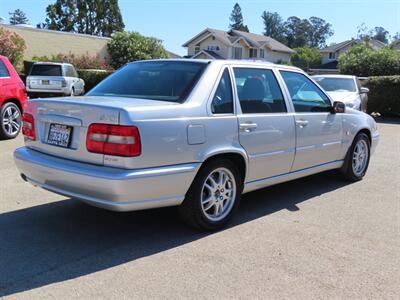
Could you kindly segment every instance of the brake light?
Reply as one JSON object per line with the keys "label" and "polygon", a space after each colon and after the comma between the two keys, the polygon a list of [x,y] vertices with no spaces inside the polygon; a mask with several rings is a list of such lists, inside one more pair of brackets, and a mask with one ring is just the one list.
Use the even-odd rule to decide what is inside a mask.
{"label": "brake light", "polygon": [[90,152],[116,156],[130,157],[139,156],[141,153],[141,142],[138,128],[134,126],[126,126],[102,124],[91,124],[88,129],[86,144],[87,150]]}
{"label": "brake light", "polygon": [[67,81],[64,79],[62,79],[62,87],[67,87]]}
{"label": "brake light", "polygon": [[22,132],[25,137],[31,140],[36,140],[36,136],[35,129],[34,119],[33,115],[27,113],[23,113],[22,120],[23,125],[22,126]]}

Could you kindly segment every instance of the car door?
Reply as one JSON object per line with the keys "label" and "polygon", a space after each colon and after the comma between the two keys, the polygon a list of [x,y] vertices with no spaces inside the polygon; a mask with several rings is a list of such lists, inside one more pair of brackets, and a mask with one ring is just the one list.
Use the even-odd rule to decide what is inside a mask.
{"label": "car door", "polygon": [[320,88],[310,79],[306,75],[297,72],[280,70],[280,73],[285,83],[293,105],[295,113],[296,135],[296,152],[294,162],[291,171],[295,171],[327,163],[342,159],[341,157],[342,139],[342,115],[332,113],[332,104],[330,100]]}
{"label": "car door", "polygon": [[249,168],[247,180],[254,181],[283,174],[289,172],[293,162],[295,146],[295,130],[294,119],[292,115],[288,113],[287,106],[281,90],[273,70],[272,69],[241,67],[234,67],[233,71],[235,79],[235,90],[237,99],[239,103],[238,108],[239,137],[240,143],[247,152],[249,159]]}

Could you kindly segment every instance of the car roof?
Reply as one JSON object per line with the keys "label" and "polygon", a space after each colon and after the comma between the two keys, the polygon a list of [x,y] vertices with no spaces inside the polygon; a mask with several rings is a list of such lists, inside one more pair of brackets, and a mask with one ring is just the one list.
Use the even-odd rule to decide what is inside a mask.
{"label": "car roof", "polygon": [[[284,70],[290,70],[304,73],[304,71],[299,68],[292,66],[276,64],[270,62],[259,60],[236,60],[230,59],[226,60],[200,59],[192,59],[188,58],[184,59],[178,59],[163,59],[143,60],[146,61],[166,61],[189,62],[193,62],[204,63],[211,64],[209,63],[220,65],[229,65],[252,66],[265,67],[272,68],[276,68]],[[134,61],[130,63],[135,63]],[[139,61],[142,62],[144,61]]]}
{"label": "car roof", "polygon": [[323,77],[324,78],[338,78],[349,79],[353,79],[357,76],[351,75],[335,75],[331,74],[325,75],[321,74],[319,75],[314,75],[310,77],[315,78],[319,78]]}
{"label": "car roof", "polygon": [[53,62],[35,62],[32,64],[37,65],[68,65],[73,66],[73,65],[69,63]]}

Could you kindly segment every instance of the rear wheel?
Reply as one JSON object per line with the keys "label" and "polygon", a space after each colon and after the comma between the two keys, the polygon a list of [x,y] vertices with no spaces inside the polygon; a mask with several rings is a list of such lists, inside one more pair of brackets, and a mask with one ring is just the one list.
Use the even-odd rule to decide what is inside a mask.
{"label": "rear wheel", "polygon": [[71,97],[75,96],[75,91],[74,87],[72,87],[70,95]]}
{"label": "rear wheel", "polygon": [[5,139],[10,139],[14,138],[19,134],[21,127],[21,112],[19,108],[15,103],[10,102],[3,105],[0,110],[0,118],[1,122],[0,127],[0,138]]}
{"label": "rear wheel", "polygon": [[362,179],[366,173],[369,164],[370,156],[370,142],[368,136],[364,133],[359,133],[355,138],[352,144],[347,153],[344,164],[341,169],[343,176],[348,180],[353,181],[357,181]]}
{"label": "rear wheel", "polygon": [[218,230],[225,226],[231,218],[238,207],[242,190],[242,180],[238,170],[230,160],[220,159],[209,162],[200,169],[187,194],[184,201],[179,209],[182,219],[190,225],[203,230]]}

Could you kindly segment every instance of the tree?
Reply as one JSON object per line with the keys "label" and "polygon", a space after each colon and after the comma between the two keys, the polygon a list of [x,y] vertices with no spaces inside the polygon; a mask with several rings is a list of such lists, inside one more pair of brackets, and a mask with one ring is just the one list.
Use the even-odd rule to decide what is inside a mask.
{"label": "tree", "polygon": [[286,22],[284,23],[286,40],[287,42],[287,46],[291,48],[304,47],[308,44],[308,40],[309,32],[311,26],[310,22],[306,19],[301,19],[297,17],[293,16],[288,18]]}
{"label": "tree", "polygon": [[17,9],[13,12],[9,12],[10,18],[9,22],[10,22],[11,25],[26,24],[28,24],[29,21],[25,14],[22,10],[18,9]]}
{"label": "tree", "polygon": [[332,25],[324,20],[320,18],[316,17],[310,17],[309,20],[310,25],[309,29],[308,38],[308,43],[307,43],[309,47],[318,48],[322,48],[326,46],[326,40],[333,35]]}
{"label": "tree", "polygon": [[277,13],[276,12],[272,13],[270,12],[264,11],[261,16],[264,24],[264,30],[263,34],[281,42],[284,43],[286,42],[284,26],[282,17]]}
{"label": "tree", "polygon": [[23,38],[14,32],[5,29],[0,27],[0,55],[5,55],[16,68],[21,62],[23,58],[24,51],[26,48],[25,42]]}
{"label": "tree", "polygon": [[307,71],[311,68],[317,68],[321,65],[321,61],[322,57],[320,53],[316,48],[303,47],[301,48],[295,48],[296,53],[292,55],[291,60],[291,61],[293,65],[303,69],[303,70]]}
{"label": "tree", "polygon": [[142,35],[137,32],[118,32],[113,35],[111,40],[108,44],[108,51],[111,57],[111,64],[114,68],[118,68],[127,63],[133,61],[139,60],[150,59],[167,58],[168,56],[166,51],[162,45],[162,41],[158,39],[151,37],[146,37]]}
{"label": "tree", "polygon": [[243,24],[243,17],[240,5],[237,3],[236,3],[231,13],[230,20],[231,22],[228,28],[241,31],[249,32],[249,30],[247,26]]}
{"label": "tree", "polygon": [[44,23],[38,25],[38,27],[62,31],[75,32],[93,35],[106,36],[111,36],[113,32],[123,31],[124,25],[122,17],[117,0],[56,0],[56,2],[47,6],[46,11],[47,16]]}
{"label": "tree", "polygon": [[386,44],[390,43],[389,42],[389,33],[385,28],[378,26],[380,27],[375,27],[373,31],[373,35],[372,38],[376,40],[378,40]]}

